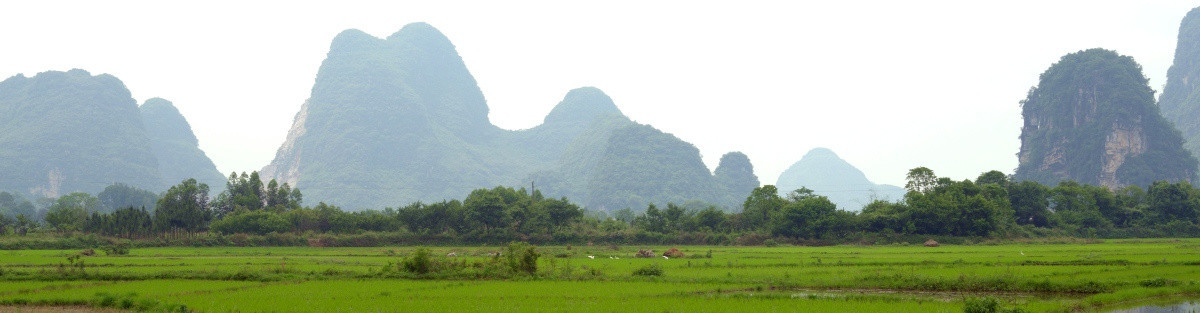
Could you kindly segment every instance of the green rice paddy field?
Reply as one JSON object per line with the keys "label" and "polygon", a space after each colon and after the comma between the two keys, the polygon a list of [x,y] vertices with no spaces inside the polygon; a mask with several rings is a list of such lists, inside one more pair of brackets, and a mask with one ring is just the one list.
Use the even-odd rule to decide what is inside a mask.
{"label": "green rice paddy field", "polygon": [[[128,255],[110,256],[98,250],[94,256],[79,256],[80,250],[0,250],[0,311],[31,306],[86,306],[155,311],[238,312],[379,312],[484,311],[507,312],[545,311],[590,312],[963,312],[966,306],[995,304],[998,311],[1050,312],[1101,311],[1147,304],[1200,299],[1200,239],[1174,240],[1110,240],[1098,243],[911,246],[763,247],[681,246],[685,258],[634,258],[637,249],[653,249],[658,256],[669,247],[631,246],[540,247],[537,276],[519,275],[499,279],[469,264],[486,264],[500,247],[430,247],[434,262],[466,264],[467,269],[454,275],[416,276],[399,271],[398,263],[417,248],[409,247],[329,248],[291,247],[230,248],[134,248]],[[633,275],[636,270],[654,265],[662,269],[662,276]]]}

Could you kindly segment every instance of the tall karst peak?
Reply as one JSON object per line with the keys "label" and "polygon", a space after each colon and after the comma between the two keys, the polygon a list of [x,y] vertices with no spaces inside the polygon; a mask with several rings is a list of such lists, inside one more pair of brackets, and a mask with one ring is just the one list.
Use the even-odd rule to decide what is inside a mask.
{"label": "tall karst peak", "polygon": [[727,194],[734,196],[726,202],[729,207],[734,208],[743,200],[745,195],[749,195],[754,189],[760,186],[760,182],[754,171],[753,167],[748,156],[741,152],[728,152],[722,156],[717,167],[714,171],[714,176],[718,182],[727,189]]}
{"label": "tall karst peak", "polygon": [[1191,152],[1193,156],[1200,155],[1200,7],[1190,10],[1183,19],[1179,27],[1178,40],[1173,63],[1167,74],[1167,81],[1159,99],[1159,105],[1165,118],[1172,123],[1181,133],[1185,141],[1184,147]]}
{"label": "tall karst peak", "polygon": [[[588,87],[570,91],[539,127],[522,130],[502,130],[489,122],[487,101],[454,46],[440,31],[425,23],[412,23],[383,40],[352,29],[339,34],[322,64],[308,100],[302,104],[289,133],[271,163],[263,168],[262,175],[288,182],[305,191],[305,198],[360,209],[403,205],[416,201],[437,201],[461,197],[476,189],[500,185],[521,186],[536,181],[538,188],[549,196],[569,196],[575,201],[599,208],[643,208],[648,201],[658,203],[698,200],[725,203],[730,197],[704,166],[697,149],[675,137],[629,121],[602,91]],[[610,169],[632,164],[645,164],[622,171],[645,175],[603,176]],[[618,193],[637,197],[625,200],[606,196]],[[675,186],[680,192],[664,192],[660,186]]]}
{"label": "tall karst peak", "polygon": [[330,47],[330,54],[345,53],[357,50],[371,47],[380,43],[382,40],[357,29],[347,29],[336,35],[332,41]]}
{"label": "tall karst peak", "polygon": [[583,87],[569,91],[561,102],[553,108],[544,120],[544,124],[570,124],[580,126],[586,126],[597,118],[609,116],[622,117],[624,116],[609,96],[599,89],[594,87]]}
{"label": "tall karst peak", "polygon": [[0,170],[8,179],[0,183],[0,190],[47,196],[55,196],[75,191],[98,192],[110,183],[120,182],[146,189],[157,188],[160,183],[157,162],[150,150],[149,143],[136,103],[122,82],[114,76],[103,74],[94,76],[83,70],[47,71],[28,78],[15,77],[0,83],[0,161]]}
{"label": "tall karst peak", "polygon": [[442,52],[453,52],[454,46],[450,40],[441,32],[430,24],[423,22],[416,22],[405,25],[398,31],[387,37],[387,40],[393,42],[405,42],[420,46],[422,49],[431,50],[442,50]]}
{"label": "tall karst peak", "polygon": [[808,152],[799,160],[782,173],[778,179],[776,186],[781,194],[785,195],[800,188],[808,188],[820,195],[826,196],[840,208],[847,210],[857,211],[874,200],[896,200],[903,196],[904,190],[896,186],[877,184],[870,181],[863,172],[841,158],[834,152],[827,148],[814,148]]}
{"label": "tall karst peak", "polygon": [[199,147],[199,143],[188,122],[171,101],[160,98],[152,98],[145,101],[139,108],[144,125],[151,142],[151,147],[158,161],[159,171],[162,176],[162,188],[166,188],[189,178],[196,178],[199,182],[208,184],[213,190],[219,190],[224,186],[225,178],[216,168],[214,164]]}
{"label": "tall karst peak", "polygon": [[1183,148],[1181,135],[1160,114],[1154,103],[1153,92],[1139,66],[1131,57],[1118,54],[1114,51],[1096,48],[1067,54],[1040,75],[1039,83],[1021,103],[1024,122],[1020,138],[1022,143],[1018,156],[1019,165],[1015,174],[1015,179],[1036,181],[1053,186],[1064,180],[1074,180],[1082,183],[1102,185],[1113,189],[1131,185],[1146,186],[1155,181],[1164,180],[1171,181],[1194,180],[1198,161]]}
{"label": "tall karst peak", "polygon": [[194,146],[198,145],[198,141],[191,129],[190,125],[174,105],[173,103],[165,99],[155,97],[147,100],[139,107],[146,128],[152,138],[182,142]]}

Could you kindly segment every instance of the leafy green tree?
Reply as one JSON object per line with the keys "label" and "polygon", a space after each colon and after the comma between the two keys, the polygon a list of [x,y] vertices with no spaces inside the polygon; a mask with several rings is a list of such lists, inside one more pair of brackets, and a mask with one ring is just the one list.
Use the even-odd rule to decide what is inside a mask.
{"label": "leafy green tree", "polygon": [[918,167],[910,170],[906,176],[907,181],[905,188],[912,192],[918,192],[922,193],[930,191],[933,188],[938,185],[938,178],[931,169],[924,167]]}
{"label": "leafy green tree", "polygon": [[138,208],[148,208],[152,209],[155,205],[158,197],[155,193],[145,190],[140,189],[123,184],[117,183],[107,187],[96,196],[102,205],[102,213],[108,213],[123,208],[131,207]]}
{"label": "leafy green tree", "polygon": [[975,182],[978,185],[996,184],[1002,187],[1007,188],[1009,184],[1009,180],[1007,176],[1003,173],[999,171],[993,170],[979,175]]}
{"label": "leafy green tree", "polygon": [[773,185],[763,185],[765,186],[755,188],[743,203],[743,210],[742,212],[745,224],[744,227],[749,229],[766,228],[771,215],[780,210],[787,202],[779,196],[777,188]]}
{"label": "leafy green tree", "polygon": [[633,223],[637,216],[631,208],[622,208],[624,209],[617,210],[614,214],[614,218],[619,221],[623,222],[628,225],[630,225]]}
{"label": "leafy green tree", "polygon": [[1132,227],[1144,219],[1149,206],[1147,192],[1142,188],[1135,185],[1131,185],[1120,190],[1114,194],[1116,203],[1117,209],[1113,214],[1106,217],[1113,222],[1114,226],[1122,228]]}
{"label": "leafy green tree", "polygon": [[1152,183],[1148,191],[1150,201],[1148,209],[1149,217],[1154,224],[1164,224],[1174,221],[1180,221],[1192,223],[1196,223],[1200,210],[1200,190],[1195,189],[1191,184],[1186,182],[1170,183],[1163,181]]}
{"label": "leafy green tree", "polygon": [[213,215],[209,207],[209,187],[205,184],[199,183],[194,179],[187,179],[177,185],[171,187],[158,201],[155,211],[155,223],[160,229],[167,230],[177,229],[192,232],[204,230],[207,226]]}
{"label": "leafy green tree", "polygon": [[76,192],[61,197],[51,206],[47,213],[45,218],[46,222],[59,231],[66,231],[81,230],[89,212],[94,212],[101,206],[98,199],[86,193]]}
{"label": "leafy green tree", "polygon": [[1033,225],[1039,227],[1050,227],[1050,188],[1035,181],[1021,181],[1021,182],[1010,184],[1008,188],[1009,200],[1011,207],[1014,211],[1015,223],[1022,225]]}
{"label": "leafy green tree", "polygon": [[818,196],[808,193],[808,195],[796,197],[794,201],[789,203],[776,213],[772,220],[772,234],[779,236],[816,239],[839,236],[849,230],[850,215],[845,212],[839,213],[835,205],[824,196]]}
{"label": "leafy green tree", "polygon": [[696,218],[697,222],[702,228],[702,230],[710,232],[722,231],[726,222],[726,214],[715,207],[711,206],[696,213]]}
{"label": "leafy green tree", "polygon": [[1113,225],[1101,212],[1097,202],[1097,192],[1085,186],[1073,181],[1064,181],[1052,189],[1052,205],[1051,209],[1054,213],[1054,217],[1061,226],[1066,226],[1077,231],[1081,234],[1090,236],[1101,230],[1109,228]]}
{"label": "leafy green tree", "polygon": [[501,227],[506,217],[506,208],[503,197],[501,194],[485,189],[479,189],[472,192],[464,201],[464,206],[466,210],[466,216],[467,220],[479,226],[485,230],[493,228]]}
{"label": "leafy green tree", "polygon": [[654,204],[649,204],[645,212],[635,220],[634,224],[639,226],[648,231],[663,233],[668,232],[667,226],[668,222],[662,211],[657,208]]}
{"label": "leafy green tree", "polygon": [[566,226],[583,216],[583,211],[576,205],[570,202],[567,198],[564,197],[560,199],[544,199],[537,202],[540,207],[544,208],[545,212],[549,215],[550,222],[555,226]]}
{"label": "leafy green tree", "polygon": [[11,217],[15,217],[19,215],[23,215],[30,217],[37,215],[37,211],[34,205],[29,201],[17,195],[7,192],[0,192],[0,215],[6,215]]}

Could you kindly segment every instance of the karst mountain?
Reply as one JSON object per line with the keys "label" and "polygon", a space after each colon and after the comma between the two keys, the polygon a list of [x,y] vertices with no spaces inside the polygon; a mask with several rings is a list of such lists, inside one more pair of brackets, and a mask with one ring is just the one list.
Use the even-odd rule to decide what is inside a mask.
{"label": "karst mountain", "polygon": [[139,107],[124,84],[111,74],[93,75],[85,70],[75,69],[68,71],[46,71],[31,77],[17,75],[0,82],[0,161],[0,174],[0,189],[38,197],[55,197],[72,192],[97,193],[112,184],[119,183],[156,192],[187,178],[195,178],[208,183],[222,183],[214,189],[223,188],[223,180],[213,164],[198,147],[198,143],[185,119],[169,101],[154,98]]}
{"label": "karst mountain", "polygon": [[595,210],[644,209],[648,203],[683,203],[693,201],[728,207],[736,206],[758,182],[743,155],[733,153],[729,167],[713,173],[706,168],[696,147],[650,126],[631,121],[600,89],[585,87],[569,91],[538,126],[523,130],[504,130],[490,123],[486,99],[450,40],[427,23],[413,23],[386,38],[377,38],[357,30],[346,30],[335,37],[317,75],[310,97],[301,107],[286,138],[273,161],[262,170],[263,179],[274,178],[302,189],[306,199],[323,201],[352,209],[373,209],[402,206],[417,201],[428,202],[462,198],[472,190],[502,185],[532,187],[548,197],[564,196]]}
{"label": "karst mountain", "polygon": [[781,174],[776,184],[778,191],[784,196],[793,191],[803,188],[808,188],[818,195],[825,196],[839,208],[850,211],[858,211],[875,200],[897,201],[902,199],[907,190],[900,187],[883,184],[875,184],[868,179],[863,172],[841,158],[831,150],[826,148],[814,148],[807,153],[798,161],[792,165]]}
{"label": "karst mountain", "polygon": [[1053,186],[1064,180],[1069,180],[1116,189],[1131,185],[1146,187],[1154,181],[1195,181],[1198,161],[1183,147],[1183,140],[1179,132],[1161,115],[1148,82],[1140,67],[1132,58],[1105,49],[1090,49],[1065,55],[1042,74],[1038,84],[1021,103],[1024,122],[1020,135],[1021,145],[1015,179],[1030,180]]}

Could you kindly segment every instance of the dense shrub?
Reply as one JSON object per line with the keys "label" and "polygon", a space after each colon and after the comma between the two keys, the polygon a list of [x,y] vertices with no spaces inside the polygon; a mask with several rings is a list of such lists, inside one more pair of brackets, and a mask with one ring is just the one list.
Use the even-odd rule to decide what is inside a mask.
{"label": "dense shrub", "polygon": [[431,262],[428,249],[423,248],[418,248],[413,254],[402,262],[402,265],[405,271],[416,274],[428,274],[431,270]]}
{"label": "dense shrub", "polygon": [[664,272],[661,266],[655,263],[636,269],[633,273],[634,276],[663,276]]}

